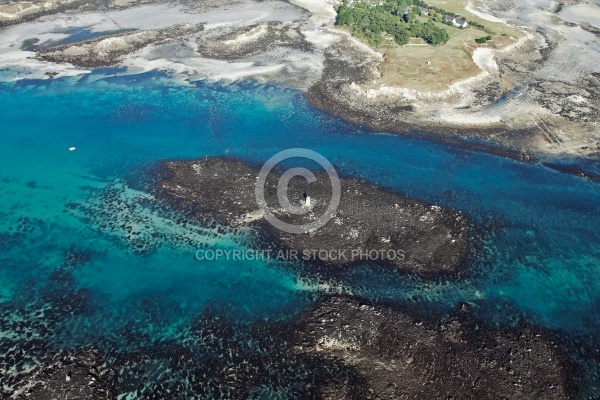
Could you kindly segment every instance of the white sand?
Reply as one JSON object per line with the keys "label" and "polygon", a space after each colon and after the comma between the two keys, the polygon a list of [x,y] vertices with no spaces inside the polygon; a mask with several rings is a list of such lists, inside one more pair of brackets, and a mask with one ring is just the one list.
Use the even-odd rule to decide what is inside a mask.
{"label": "white sand", "polygon": [[474,62],[480,69],[484,71],[491,72],[498,70],[498,66],[494,58],[494,50],[487,48],[478,48],[474,50],[472,57]]}
{"label": "white sand", "polygon": [[191,55],[175,56],[168,58],[161,58],[156,56],[155,48],[149,47],[128,56],[121,64],[129,68],[129,73],[141,73],[156,70],[168,70],[177,74],[184,75],[191,80],[200,80],[217,81],[221,80],[232,81],[253,77],[268,76],[279,72],[286,66],[282,64],[274,65],[257,65],[253,62],[230,62],[204,58],[198,55]]}
{"label": "white sand", "polygon": [[306,40],[312,43],[316,46],[322,48],[327,48],[340,39],[340,34],[327,33],[324,29],[320,29],[302,31],[302,34],[305,36]]}
{"label": "white sand", "polygon": [[319,0],[289,0],[289,2],[302,8],[303,8],[311,13],[311,21],[318,27],[325,25],[334,21],[336,16],[337,15],[333,6],[334,2],[333,1]]}
{"label": "white sand", "polygon": [[465,8],[468,12],[490,22],[502,23],[506,24],[506,21],[500,18],[494,16],[486,12],[475,9],[472,3],[470,1]]}
{"label": "white sand", "polygon": [[564,7],[559,14],[561,18],[569,22],[576,23],[586,22],[592,25],[600,28],[600,5],[588,4],[576,4],[578,5],[566,6]]}
{"label": "white sand", "polygon": [[66,24],[64,20],[60,19],[56,21],[39,21],[34,23],[24,24],[6,28],[0,32],[0,63],[5,69],[0,77],[0,80],[9,81],[24,79],[43,79],[48,77],[44,75],[47,72],[58,72],[63,76],[71,76],[89,72],[88,70],[74,67],[70,64],[57,64],[41,60],[34,58],[35,54],[28,51],[20,50],[21,44],[27,39],[38,38],[41,43],[48,41],[54,41],[66,38],[68,35],[54,32],[64,28]]}
{"label": "white sand", "polygon": [[265,25],[260,25],[247,32],[240,35],[234,39],[224,41],[224,44],[229,45],[237,46],[247,44],[258,40],[262,37],[268,33],[268,27]]}
{"label": "white sand", "polygon": [[[15,80],[27,78],[48,78],[43,73],[50,72],[58,72],[60,76],[70,76],[90,73],[87,69],[77,68],[68,63],[59,64],[36,59],[34,52],[19,50],[24,40],[35,38],[39,39],[39,43],[62,40],[70,35],[62,33],[55,33],[70,27],[86,28],[93,32],[121,29],[133,29],[144,30],[161,29],[181,24],[195,24],[211,21],[210,26],[206,26],[207,30],[231,26],[243,27],[258,23],[277,22],[287,22],[301,19],[307,15],[292,5],[278,1],[242,2],[234,8],[198,13],[188,13],[183,6],[163,4],[143,6],[105,13],[95,12],[75,14],[60,14],[44,17],[34,22],[10,27],[0,31],[0,64],[8,69],[0,76],[0,80]],[[270,65],[259,65],[255,62],[231,63],[202,58],[197,54],[188,54],[183,57],[171,54],[167,51],[157,52],[155,48],[149,47],[127,57],[122,65],[133,68],[126,73],[142,72],[157,69],[168,69],[178,73],[193,75],[193,79],[232,80],[280,73],[286,66],[282,63],[270,63]],[[265,26],[242,36],[233,44],[257,40],[267,31]],[[103,48],[109,48],[117,42],[122,42],[123,38],[113,37],[102,40],[97,46],[99,51]],[[195,50],[192,44],[190,52]]]}

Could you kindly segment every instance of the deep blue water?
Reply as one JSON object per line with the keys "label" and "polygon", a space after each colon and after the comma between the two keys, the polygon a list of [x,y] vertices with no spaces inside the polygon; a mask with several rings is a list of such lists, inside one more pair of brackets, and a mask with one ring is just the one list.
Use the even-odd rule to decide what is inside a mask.
{"label": "deep blue water", "polygon": [[[483,318],[507,326],[523,321],[559,332],[575,341],[598,334],[600,326],[600,184],[554,170],[537,163],[524,163],[506,158],[397,135],[373,133],[312,109],[297,91],[257,84],[177,86],[153,74],[133,77],[74,81],[30,81],[0,86],[1,133],[0,138],[0,305],[33,301],[45,287],[50,276],[64,264],[65,253],[76,250],[89,254],[89,259],[74,269],[75,287],[88,290],[99,311],[63,321],[55,336],[56,346],[79,346],[100,343],[104,336],[119,340],[130,322],[139,320],[140,300],[151,299],[168,309],[159,319],[140,328],[149,339],[183,338],[191,320],[206,307],[219,303],[239,320],[273,320],[292,315],[305,307],[320,287],[300,282],[292,268],[263,262],[200,262],[194,259],[195,246],[182,245],[181,236],[195,243],[231,247],[246,247],[244,234],[224,234],[215,239],[206,228],[190,225],[184,228],[172,222],[173,216],[149,206],[134,182],[160,160],[228,155],[260,164],[279,151],[294,147],[310,148],[326,156],[342,175],[361,177],[402,194],[464,211],[472,221],[474,246],[469,267],[458,279],[429,281],[365,264],[332,284],[359,295],[449,312],[465,301]],[[135,242],[126,230],[117,227],[125,220],[139,227],[139,232],[158,232],[143,253],[134,252]],[[107,220],[117,223],[112,228],[105,226]],[[107,204],[107,192],[116,193]],[[597,164],[580,165],[595,170]]]}

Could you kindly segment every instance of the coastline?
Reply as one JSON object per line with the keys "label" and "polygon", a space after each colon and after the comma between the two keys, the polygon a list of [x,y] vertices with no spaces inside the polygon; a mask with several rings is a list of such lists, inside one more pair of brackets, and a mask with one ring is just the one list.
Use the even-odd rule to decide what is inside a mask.
{"label": "coastline", "polygon": [[[506,107],[485,87],[492,78],[493,71],[482,70],[480,74],[455,83],[452,87],[441,93],[420,93],[407,89],[383,87],[378,90],[360,88],[360,82],[364,83],[376,76],[378,59],[358,50],[351,40],[335,43],[326,55],[324,72],[320,82],[308,89],[307,96],[311,104],[330,113],[375,130],[407,134],[412,131],[423,132],[430,138],[459,145],[463,138],[472,136],[491,145],[487,146],[478,145],[473,148],[521,159],[534,159],[536,154],[550,156],[571,155],[596,159],[600,153],[600,142],[593,143],[593,139],[579,139],[574,143],[568,145],[557,135],[568,127],[577,128],[577,123],[557,122],[546,117],[536,117],[539,121],[532,124],[508,123],[498,116],[482,117],[467,113],[472,107],[470,102],[460,102],[440,117],[435,115],[435,109],[444,110],[448,103],[455,101],[455,95],[475,96],[475,101],[491,100],[491,108]],[[508,54],[533,37],[529,36],[498,54]],[[423,118],[423,102],[432,102],[426,109],[431,108],[432,114]],[[492,70],[499,69],[493,57],[486,61]],[[365,60],[362,65],[350,64],[351,60]],[[576,128],[568,134],[577,135]],[[524,112],[529,112],[530,108],[524,107]],[[346,63],[339,60],[345,57]],[[448,113],[456,114],[450,118]],[[420,95],[426,100],[418,99]],[[478,93],[478,86],[482,87]]]}
{"label": "coastline", "polygon": [[[547,109],[547,104],[530,101],[517,107],[499,103],[503,101],[510,103],[511,93],[516,91],[519,98],[521,89],[517,83],[511,82],[511,88],[503,93],[493,95],[485,86],[496,85],[499,77],[507,81],[506,61],[530,57],[531,50],[537,53],[532,62],[543,64],[551,61],[557,45],[537,28],[524,26],[522,21],[514,19],[511,26],[522,31],[524,35],[512,43],[499,49],[477,48],[473,51],[473,61],[480,69],[480,73],[454,82],[446,90],[439,92],[423,92],[407,88],[382,86],[378,89],[361,89],[361,83],[368,83],[379,74],[379,64],[385,60],[382,55],[344,31],[333,27],[330,22],[323,25],[323,34],[332,33],[341,37],[325,50],[324,70],[320,80],[307,90],[307,97],[312,105],[329,113],[374,130],[416,136],[521,160],[535,162],[538,158],[570,156],[598,159],[600,155],[600,134],[594,124],[562,119],[563,115]],[[509,24],[507,20],[477,10],[470,1],[464,9],[485,20]],[[294,2],[312,12],[315,2]],[[584,171],[573,172],[583,176],[595,176]],[[529,76],[536,73],[536,67],[530,67]],[[445,108],[449,108],[437,117],[436,113]],[[429,107],[423,103],[434,100]],[[509,80],[517,79],[512,75]],[[588,121],[584,115],[582,121]]]}
{"label": "coastline", "polygon": [[[575,350],[571,353],[570,336],[565,339],[565,343],[553,341],[552,334],[555,331],[535,317],[542,315],[552,318],[570,311],[593,311],[595,301],[593,287],[586,287],[589,277],[593,275],[593,260],[587,260],[590,270],[581,267],[568,269],[570,276],[564,277],[560,274],[565,265],[575,267],[579,259],[572,257],[572,253],[585,254],[594,250],[587,242],[593,242],[595,231],[582,229],[590,221],[583,211],[582,215],[556,212],[563,208],[582,206],[582,198],[571,196],[577,193],[569,185],[561,186],[565,191],[535,191],[552,183],[557,177],[553,174],[547,179],[535,181],[535,168],[525,169],[525,164],[515,169],[524,173],[513,173],[512,163],[500,172],[494,167],[499,160],[493,159],[490,168],[482,168],[481,174],[477,174],[477,168],[485,164],[478,158],[469,165],[472,167],[452,170],[443,167],[450,164],[442,164],[438,168],[428,168],[430,165],[436,165],[436,157],[445,152],[440,146],[434,146],[438,150],[421,164],[417,159],[422,153],[416,153],[413,173],[415,185],[423,184],[426,176],[442,178],[433,187],[432,193],[446,194],[439,184],[449,177],[464,174],[463,179],[473,184],[473,196],[458,193],[457,197],[475,199],[473,203],[486,202],[477,189],[486,187],[488,178],[493,178],[496,174],[518,175],[523,185],[515,186],[512,181],[503,186],[496,192],[489,192],[489,198],[496,198],[499,193],[507,202],[520,201],[518,222],[510,227],[513,230],[504,234],[501,240],[506,239],[505,246],[496,248],[512,256],[508,258],[498,258],[498,266],[506,275],[494,275],[485,264],[485,277],[488,273],[503,284],[512,278],[507,275],[515,273],[522,275],[524,286],[506,284],[507,295],[492,288],[495,285],[483,286],[490,283],[486,280],[469,280],[468,272],[459,269],[460,274],[453,283],[449,277],[440,274],[423,278],[424,285],[420,285],[420,277],[409,276],[409,279],[414,279],[416,287],[409,295],[419,296],[430,290],[460,290],[460,285],[451,286],[454,283],[461,283],[475,290],[484,287],[490,290],[481,290],[488,297],[485,302],[476,300],[481,298],[458,293],[447,297],[445,301],[460,305],[460,317],[448,319],[435,315],[436,306],[443,297],[421,301],[417,297],[400,298],[399,293],[406,292],[404,287],[391,282],[387,286],[391,293],[396,293],[400,303],[410,310],[418,309],[421,304],[432,315],[432,318],[414,318],[409,313],[399,313],[400,307],[383,307],[376,299],[371,302],[360,297],[342,297],[341,308],[326,302],[330,299],[307,306],[307,314],[315,310],[314,319],[309,316],[305,320],[315,328],[311,334],[311,328],[302,332],[307,340],[299,340],[294,348],[284,347],[279,340],[273,346],[264,345],[271,337],[279,338],[283,335],[286,345],[292,343],[284,336],[290,332],[283,329],[275,320],[262,317],[252,328],[258,327],[246,336],[239,335],[235,325],[223,320],[215,321],[201,312],[196,314],[184,305],[190,303],[183,293],[209,292],[215,288],[215,304],[222,297],[222,309],[217,309],[215,314],[220,317],[231,308],[230,299],[238,293],[248,294],[247,288],[262,278],[251,269],[257,266],[241,265],[248,268],[239,268],[239,265],[232,265],[223,269],[233,271],[230,276],[209,265],[205,268],[211,272],[200,278],[188,272],[202,269],[190,262],[189,268],[182,260],[191,259],[191,250],[182,258],[175,258],[173,253],[160,260],[160,263],[154,265],[157,270],[164,270],[164,275],[149,275],[158,285],[150,286],[140,278],[148,275],[148,269],[143,268],[138,276],[128,274],[117,279],[123,279],[123,286],[149,287],[150,289],[137,292],[129,298],[130,303],[120,302],[115,309],[126,317],[133,316],[132,320],[123,321],[122,326],[117,325],[115,342],[106,342],[102,335],[107,326],[94,324],[78,325],[90,329],[82,333],[88,333],[108,350],[109,358],[89,359],[91,364],[107,365],[105,360],[116,365],[115,369],[101,369],[101,373],[116,378],[108,383],[96,377],[92,367],[88,371],[86,357],[73,355],[64,358],[53,349],[45,346],[56,338],[51,338],[56,332],[66,334],[59,338],[66,341],[72,337],[60,327],[69,322],[73,313],[79,321],[90,315],[96,318],[90,321],[97,323],[100,320],[112,321],[102,314],[102,303],[97,303],[96,291],[86,290],[90,281],[77,281],[78,276],[91,273],[103,266],[108,281],[113,279],[116,271],[120,268],[127,271],[127,265],[138,264],[144,266],[154,252],[165,251],[160,247],[178,243],[179,246],[188,245],[190,249],[198,245],[201,238],[190,235],[193,225],[179,214],[167,213],[164,220],[148,219],[145,213],[139,211],[139,208],[162,209],[151,196],[144,196],[143,193],[129,190],[126,184],[109,185],[106,191],[96,197],[96,206],[89,209],[90,214],[86,216],[85,208],[94,205],[93,197],[82,196],[81,201],[84,204],[67,206],[72,214],[77,207],[80,217],[85,223],[81,233],[85,232],[87,235],[81,235],[90,240],[88,243],[79,238],[74,241],[79,246],[92,249],[89,253],[67,255],[64,266],[56,269],[46,289],[44,279],[31,281],[42,286],[26,285],[32,292],[32,297],[38,293],[51,293],[53,288],[56,289],[56,311],[67,313],[54,316],[49,312],[47,315],[35,308],[45,310],[43,300],[31,306],[31,312],[22,314],[22,318],[11,319],[12,315],[4,319],[13,325],[7,327],[7,330],[16,330],[17,326],[22,335],[7,344],[3,343],[3,348],[9,362],[19,362],[19,366],[26,365],[28,360],[19,349],[34,349],[45,358],[31,375],[29,372],[21,373],[24,369],[17,368],[14,373],[20,373],[11,383],[16,383],[18,388],[29,390],[30,385],[46,378],[32,393],[37,396],[51,386],[59,392],[68,390],[66,386],[77,386],[88,391],[91,378],[97,379],[96,388],[108,391],[121,390],[157,398],[168,396],[173,390],[182,390],[180,382],[189,383],[185,389],[196,395],[205,394],[207,397],[217,397],[215,393],[226,393],[227,398],[250,397],[239,388],[243,385],[258,390],[271,384],[280,389],[282,380],[293,383],[291,386],[302,388],[302,394],[322,393],[321,389],[332,390],[329,393],[345,393],[343,385],[349,381],[361,392],[349,392],[362,394],[373,388],[378,393],[389,393],[396,389],[394,385],[403,384],[398,382],[398,376],[407,376],[406,381],[418,384],[414,393],[423,393],[423,387],[430,382],[419,381],[419,377],[431,376],[422,372],[435,374],[436,385],[452,386],[462,396],[464,392],[458,386],[464,383],[469,391],[471,382],[485,382],[481,391],[494,390],[493,395],[505,391],[513,394],[512,398],[520,399],[528,396],[515,392],[521,390],[514,384],[514,377],[524,377],[526,393],[529,387],[534,391],[547,387],[551,393],[557,392],[559,398],[569,397],[576,389],[567,381],[577,379],[580,371],[568,368],[571,365],[569,357],[577,358]],[[39,135],[49,142],[40,141],[40,145],[51,142],[43,147],[51,149],[57,143],[58,162],[61,163],[62,156],[68,154],[72,161],[75,157],[88,157],[86,164],[96,166],[105,162],[108,166],[127,159],[126,152],[133,152],[150,145],[154,139],[147,134],[152,132],[153,123],[152,116],[166,114],[168,120],[154,133],[158,139],[167,136],[165,142],[157,142],[158,147],[172,145],[169,151],[177,151],[176,147],[186,147],[191,152],[203,151],[205,147],[194,147],[188,138],[216,139],[226,158],[228,154],[235,154],[235,150],[229,153],[229,149],[236,146],[252,147],[255,143],[269,143],[265,146],[268,151],[273,142],[274,135],[266,134],[263,138],[248,133],[252,129],[246,130],[244,123],[248,122],[248,115],[258,116],[263,110],[261,107],[250,109],[252,112],[241,110],[240,114],[225,114],[228,118],[220,122],[232,125],[237,117],[242,135],[225,138],[229,134],[219,130],[205,132],[204,136],[194,134],[195,129],[206,121],[198,118],[198,110],[186,106],[183,114],[167,110],[167,104],[174,108],[183,104],[178,102],[177,97],[164,99],[159,94],[150,100],[163,99],[164,102],[158,101],[150,107],[136,107],[141,97],[147,96],[142,90],[140,96],[121,96],[118,101],[104,99],[107,111],[114,113],[113,107],[118,111],[114,114],[122,123],[121,129],[115,129],[117,135],[128,138],[132,126],[144,121],[147,123],[138,136],[140,141],[131,149],[126,145],[107,146],[105,151],[99,152],[104,137],[102,130],[105,126],[102,119],[93,119],[90,125],[98,126],[98,131],[77,129],[82,134],[77,145],[77,153],[67,153],[66,148],[61,147],[63,141],[70,141],[73,137]],[[405,154],[401,152],[402,146],[378,146],[377,151],[366,153],[366,149],[374,143],[373,137],[362,135],[360,145],[355,146],[356,152],[365,154],[362,165],[371,165],[375,159],[388,157],[386,147],[392,152],[402,153],[397,158],[390,158],[390,163],[380,164],[369,178],[376,180],[377,173],[405,177],[397,166]],[[97,239],[111,230],[114,238],[122,238],[124,242],[117,252],[139,251],[140,258],[132,258],[122,265],[104,262],[104,254]],[[428,140],[456,140],[457,143],[448,143],[459,148],[459,141],[470,143],[463,146],[476,146],[475,135],[458,128],[454,134],[451,131],[446,135],[413,132],[408,124],[404,135],[430,135]],[[50,186],[44,177],[34,177],[40,181],[25,179],[7,186],[7,191],[12,191],[15,186],[23,186],[25,196],[30,196],[32,190],[36,190],[40,198],[46,197]],[[281,41],[287,48],[302,48],[306,44],[297,34],[298,29],[280,29],[274,23],[276,40]],[[217,33],[212,38],[215,43],[231,40],[243,44],[246,42],[237,39],[253,31],[254,21],[249,26]],[[153,329],[163,327],[171,335],[173,328],[165,322],[165,317],[184,315],[197,319],[174,332],[176,335],[166,336],[169,340]],[[496,314],[485,314],[485,311],[478,311],[487,317],[484,321],[491,321],[489,325],[468,316],[471,301],[473,308],[493,307],[505,309],[508,316],[502,314],[499,318],[501,322],[496,326]],[[171,126],[168,116],[178,119],[183,117],[190,128],[190,135],[163,135]],[[255,286],[250,292],[258,298],[264,298],[267,294],[276,291],[278,286],[267,280],[263,286]],[[540,214],[531,213],[531,223],[527,215],[532,209],[521,207],[538,201],[541,203],[551,203],[547,199],[557,199],[566,203],[550,205],[547,209],[547,204],[540,205]],[[336,142],[340,152],[346,151],[340,159],[357,160],[360,157],[342,146],[351,141],[345,136]],[[302,136],[302,123],[292,123],[301,127],[277,142],[279,147],[295,143],[296,137]],[[52,236],[62,232],[52,225],[52,230],[40,231],[41,242],[53,249]],[[299,286],[290,279],[281,291],[283,296],[274,298],[273,304],[278,304]],[[210,240],[201,242],[210,245],[223,238],[223,229],[220,226],[208,233]],[[324,284],[306,296],[316,303],[319,296],[328,293],[331,286]],[[163,291],[163,285],[176,275],[191,286],[181,286],[182,282],[177,282],[172,292]],[[41,221],[19,221],[17,238]],[[33,153],[13,151],[24,163],[36,152],[28,142],[24,148],[31,149]],[[69,111],[73,111],[73,102],[70,107],[50,109],[49,115],[69,115]],[[415,361],[412,366],[403,371],[406,375],[396,374],[394,369],[406,360]],[[380,321],[382,314],[384,323],[377,326],[407,328],[388,331],[384,329],[368,329],[369,325]],[[439,363],[431,363],[428,355],[435,355],[435,360],[445,360],[450,356],[453,361],[450,369]],[[252,296],[240,296],[240,309],[246,309],[255,300]],[[164,221],[168,221],[169,236],[154,236],[159,225],[164,228]],[[368,63],[355,65],[356,69],[350,71],[357,75],[370,71]],[[558,234],[555,241],[547,241],[535,236],[539,234],[541,237],[553,230]],[[578,295],[571,288],[589,289],[590,304],[586,303],[587,297]],[[143,153],[145,157],[135,162],[124,163],[123,170],[152,159]],[[300,368],[298,373],[297,367],[309,364],[314,372],[308,378],[300,378],[307,369]],[[352,342],[356,337],[367,337],[372,345],[371,347]],[[570,326],[586,325],[586,318],[574,316]],[[556,263],[553,258],[543,259],[543,253],[550,253],[549,249],[561,248],[556,254]],[[347,266],[329,270],[338,276],[349,273]],[[536,225],[536,219],[540,221],[547,216],[549,219],[556,219],[556,224]],[[566,240],[582,238],[572,247],[559,248]],[[548,310],[529,308],[532,304],[552,303]],[[453,385],[448,378],[452,372],[461,371],[462,374]],[[384,276],[389,270],[372,269],[371,276]],[[525,292],[524,296],[534,300],[528,303],[509,289]],[[331,310],[334,314],[324,322],[320,310]],[[540,258],[523,261],[523,255],[536,248],[532,255]],[[123,344],[128,342],[145,346],[141,349],[126,348]],[[462,154],[452,154],[452,164],[460,164]],[[70,165],[65,166],[66,180],[72,184]],[[206,105],[208,110],[213,99],[211,93],[205,93]],[[156,48],[146,49],[147,52],[157,55],[157,48],[165,49],[162,44],[156,44]],[[309,274],[315,273],[317,280],[323,277],[319,273],[319,266],[309,270]],[[332,368],[332,375],[325,375],[323,366],[342,367],[337,369]],[[59,105],[64,98],[63,93],[48,91],[55,95]],[[339,336],[351,339],[347,342],[350,346],[340,346]],[[339,60],[333,56],[328,62],[334,67],[339,66]],[[244,343],[261,343],[256,352]],[[256,124],[257,133],[259,128],[262,133],[265,125],[259,118]],[[376,283],[367,279],[361,281],[365,286],[375,287]],[[208,301],[207,314],[219,307]],[[259,25],[258,32],[269,31],[271,25]],[[309,146],[316,144],[310,137],[300,142]],[[563,222],[582,219],[581,225],[564,224]],[[386,198],[394,194],[378,192],[376,197]],[[170,299],[182,293],[182,302],[179,303]],[[48,318],[56,318],[56,324],[43,324]],[[41,336],[27,334],[38,329],[45,334]],[[500,373],[498,366],[510,365],[513,373],[505,368]],[[84,142],[83,138],[95,136],[100,140]],[[266,265],[265,270],[278,270],[279,266]],[[389,379],[387,367],[394,370],[394,378]],[[529,153],[523,155],[524,161],[539,161],[533,158],[529,159]],[[147,377],[146,370],[158,371],[158,374]],[[178,92],[177,88],[164,88],[163,92]],[[575,179],[569,181],[582,186],[590,186]],[[9,115],[15,115],[18,118],[21,114],[9,108]],[[403,111],[401,104],[393,107],[400,107],[395,113],[409,112],[408,109]],[[45,217],[48,211],[38,206],[40,214]],[[299,266],[292,265],[281,267],[293,271]],[[46,107],[44,100],[33,104],[42,104],[37,110]],[[345,311],[356,317],[349,322]],[[594,356],[593,349],[584,353],[591,358]],[[84,98],[96,105],[94,96]],[[407,182],[399,180],[398,187],[407,186]],[[40,327],[30,326],[31,321],[38,321]],[[126,336],[125,341],[118,342],[119,334]],[[7,303],[6,312],[12,312],[10,308],[14,303]],[[281,329],[279,335],[270,335],[273,330]],[[536,364],[542,365],[544,373],[540,374]],[[239,51],[247,55],[247,48],[242,46]],[[62,209],[61,202],[48,198]],[[530,371],[534,373],[536,381],[532,384]],[[278,51],[276,47],[269,47],[269,53]],[[293,315],[286,310],[280,311],[285,316]],[[178,262],[187,267],[181,269],[176,268]],[[34,109],[29,114],[33,120],[36,116]],[[415,378],[411,368],[416,368],[418,377]],[[242,108],[234,101],[232,109]],[[497,386],[494,385],[497,379],[505,382]],[[19,250],[29,251],[26,246],[19,246]],[[539,281],[540,287],[528,289]],[[390,121],[390,129],[399,126]],[[424,346],[416,350],[406,350],[421,345]],[[567,367],[560,365],[562,360],[569,364]],[[471,181],[471,175],[477,175],[478,179]],[[132,195],[121,200],[121,194]],[[534,327],[518,321],[529,321]],[[90,149],[96,149],[97,154],[90,154]],[[11,129],[18,137],[19,129]],[[143,246],[144,241],[153,245],[148,247]],[[243,221],[252,224],[252,217]],[[275,368],[264,368],[265,365],[275,365]],[[484,379],[477,379],[483,370]],[[123,364],[114,362],[113,355]],[[116,386],[112,388],[106,385],[113,382]],[[232,278],[235,275],[241,275],[243,279]],[[595,327],[593,320],[589,321],[590,327]],[[387,111],[376,109],[374,114]],[[479,392],[476,397],[487,398]],[[334,78],[335,68],[329,72]],[[326,142],[327,135],[319,136]],[[85,344],[89,337],[80,339]],[[294,99],[301,97],[294,92]],[[454,185],[459,191],[462,185]],[[545,285],[548,285],[548,291],[544,293]],[[264,380],[265,375],[273,380]],[[125,108],[116,107],[124,103]],[[26,253],[22,259],[29,259]],[[142,329],[149,326],[149,332]],[[401,332],[401,335],[394,335],[394,332]],[[30,100],[26,97],[22,104]],[[512,156],[519,158],[518,152]],[[362,361],[357,362],[357,354]],[[61,189],[56,190],[60,197]],[[319,52],[311,47],[310,51]],[[512,324],[517,321],[516,329]],[[90,110],[99,110],[99,108],[90,108]],[[506,150],[500,148],[500,154]],[[411,332],[410,336],[402,332]],[[336,136],[333,132],[328,137]],[[396,137],[397,142],[404,142]],[[43,158],[38,162],[43,165]],[[556,179],[560,184],[563,179]],[[597,209],[586,205],[591,210]],[[515,237],[510,232],[518,233]],[[103,113],[95,111],[94,115]],[[496,235],[492,228],[490,233]],[[516,349],[519,352],[509,353]],[[73,373],[67,370],[72,367]],[[226,183],[234,183],[224,179]],[[75,291],[83,287],[81,292]],[[86,114],[92,119],[91,113]],[[239,140],[245,136],[248,139]],[[250,177],[256,176],[250,172]],[[54,224],[57,220],[49,221]],[[110,176],[106,180],[114,179]],[[429,391],[434,385],[427,388]]]}
{"label": "coastline", "polygon": [[[518,29],[523,35],[519,38],[504,38],[503,45],[497,48],[464,44],[464,51],[470,54],[472,66],[479,71],[436,91],[425,91],[399,85],[375,84],[381,76],[386,56],[334,26],[335,18],[334,2],[327,0],[305,0],[257,2],[253,0],[228,0],[226,4],[210,7],[185,5],[175,2],[113,2],[101,13],[72,1],[64,4],[67,9],[47,10],[40,14],[27,14],[23,21],[16,18],[0,31],[0,61],[7,64],[4,80],[39,79],[90,74],[94,67],[125,67],[117,76],[158,70],[167,72],[184,85],[203,80],[232,82],[249,79],[292,87],[304,92],[313,106],[376,131],[420,136],[458,146],[490,152],[521,160],[533,160],[547,156],[573,156],[598,159],[600,155],[600,73],[594,74],[593,60],[600,57],[594,54],[583,66],[564,72],[564,60],[574,55],[568,45],[580,44],[588,57],[594,34],[571,22],[573,16],[560,10],[548,9],[537,10],[529,20],[512,9],[500,10],[486,0],[466,3],[464,11],[484,20]],[[56,32],[55,24],[74,25],[87,27],[91,37],[73,41],[77,34]],[[165,15],[163,19],[135,19],[136,12]],[[245,9],[246,17],[240,19],[227,5]],[[565,16],[565,21],[543,28],[560,14]],[[561,34],[568,39],[565,45],[558,38]],[[526,0],[520,0],[524,8],[531,7]],[[14,45],[20,41],[21,49],[15,52]],[[133,31],[117,34],[115,29]]]}

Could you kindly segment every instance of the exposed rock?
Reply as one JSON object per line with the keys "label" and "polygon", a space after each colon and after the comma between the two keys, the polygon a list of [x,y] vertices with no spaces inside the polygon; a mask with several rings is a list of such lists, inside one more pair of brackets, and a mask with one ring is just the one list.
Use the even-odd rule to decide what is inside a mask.
{"label": "exposed rock", "polygon": [[81,0],[57,0],[53,1],[13,1],[0,4],[0,27],[11,25],[26,21],[32,20],[41,16],[55,13],[82,6],[86,2]]}
{"label": "exposed rock", "polygon": [[[274,228],[263,219],[255,197],[255,187],[258,170],[251,166],[235,160],[211,158],[201,160],[166,162],[157,184],[161,196],[177,209],[190,211],[198,218],[215,218],[223,223],[232,225],[255,224],[274,235],[278,244],[274,247],[297,250],[299,258],[310,261],[324,262],[329,265],[341,265],[369,261],[390,264],[408,271],[426,274],[453,272],[460,266],[467,247],[466,237],[467,223],[464,215],[456,211],[429,205],[391,193],[357,179],[341,179],[341,201],[333,218],[322,228],[300,234],[288,233]],[[325,213],[332,195],[331,182],[326,174],[315,174],[318,181],[310,184],[301,178],[291,179],[288,194],[291,203],[300,206],[304,203],[304,194],[310,194],[313,209],[305,215],[288,214],[278,205],[277,190],[279,174],[271,173],[266,182],[265,198],[270,210],[281,221],[298,226],[312,222]],[[312,250],[324,250],[316,253]]]}
{"label": "exposed rock", "polygon": [[278,47],[297,49],[304,52],[309,52],[313,51],[313,45],[306,41],[305,37],[301,32],[300,26],[293,26],[289,24],[278,24],[272,23],[252,26],[244,29],[216,37],[204,38],[199,43],[198,52],[207,57],[220,60],[235,61],[270,51]]}
{"label": "exposed rock", "polygon": [[185,24],[159,30],[151,30],[138,32],[117,36],[113,36],[86,41],[74,44],[69,44],[56,47],[38,49],[36,54],[46,60],[60,63],[67,62],[77,66],[92,68],[97,67],[115,65],[129,54],[151,44],[155,45],[160,44],[179,37],[182,35],[190,35],[201,31],[204,29],[203,25]]}
{"label": "exposed rock", "polygon": [[40,366],[22,379],[21,386],[16,388],[17,399],[29,399],[42,400],[53,399],[70,400],[83,399],[108,400],[115,397],[112,375],[112,371],[108,368],[99,355],[99,351],[92,350],[81,353],[56,355],[49,362]]}
{"label": "exposed rock", "polygon": [[600,118],[600,86],[592,73],[580,88],[558,81],[539,81],[531,84],[536,90],[535,94],[538,101],[554,113],[560,115],[570,121],[582,121],[597,122]]}
{"label": "exposed rock", "polygon": [[[358,375],[365,380],[370,399],[463,399],[467,398],[480,399],[500,398],[507,399],[570,399],[574,390],[571,380],[577,373],[568,357],[551,338],[529,327],[510,329],[487,326],[472,319],[465,308],[455,315],[440,323],[425,321],[385,306],[363,303],[350,297],[332,297],[324,300],[311,311],[304,315],[298,329],[296,351],[327,359],[340,360],[355,369]],[[331,399],[347,399],[350,395],[344,390],[334,390],[324,387]]]}

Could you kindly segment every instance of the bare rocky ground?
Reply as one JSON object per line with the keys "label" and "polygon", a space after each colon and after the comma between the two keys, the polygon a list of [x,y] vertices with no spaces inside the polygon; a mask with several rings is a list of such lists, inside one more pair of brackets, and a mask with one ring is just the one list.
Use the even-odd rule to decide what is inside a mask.
{"label": "bare rocky ground", "polygon": [[23,398],[39,400],[54,399],[74,400],[79,399],[109,399],[113,391],[110,368],[102,362],[96,349],[75,354],[56,354],[50,362],[41,365],[36,369],[23,381],[21,389],[24,394],[18,398]]}
{"label": "bare rocky ground", "polygon": [[[324,227],[300,234],[288,233],[272,227],[263,217],[255,196],[255,186],[258,169],[238,161],[214,158],[206,158],[198,161],[166,162],[156,185],[160,195],[178,210],[186,211],[201,218],[213,218],[228,225],[258,224],[259,229],[268,231],[274,238],[276,250],[285,249],[297,250],[300,255],[305,251],[319,250],[334,251],[330,254],[309,256],[307,261],[336,266],[348,265],[370,261],[390,265],[408,272],[430,275],[455,272],[462,266],[467,246],[467,218],[460,212],[429,205],[388,192],[368,183],[354,179],[341,179],[341,201],[332,219]],[[290,214],[283,210],[277,199],[277,186],[281,175],[273,172],[266,181],[265,197],[267,206],[279,220],[297,226],[308,224],[326,212],[332,192],[330,180],[326,174],[315,174],[318,182],[308,183],[302,178],[291,179],[288,192],[289,198],[293,205],[302,206],[305,193],[311,197],[312,210],[304,215]],[[365,254],[375,251],[371,257]]]}

